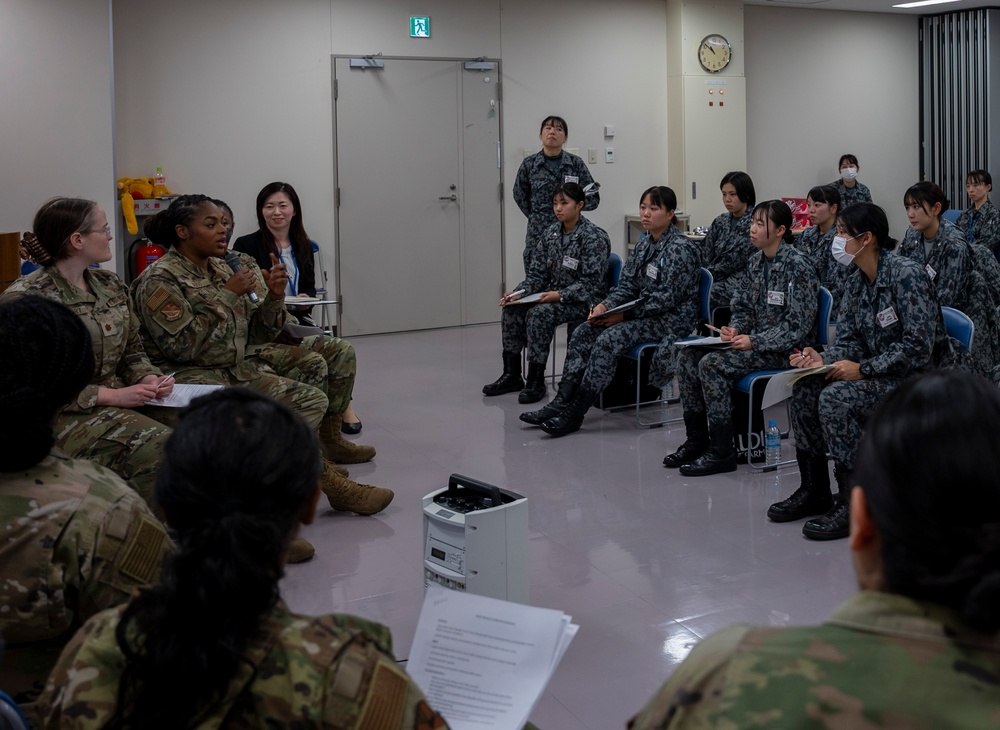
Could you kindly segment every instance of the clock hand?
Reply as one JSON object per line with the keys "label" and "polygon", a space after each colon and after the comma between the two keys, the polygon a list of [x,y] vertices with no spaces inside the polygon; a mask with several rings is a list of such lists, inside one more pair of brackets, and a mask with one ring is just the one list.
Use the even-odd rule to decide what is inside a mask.
{"label": "clock hand", "polygon": [[717,55],[713,45],[711,44],[707,44],[709,49],[714,54],[712,55]]}

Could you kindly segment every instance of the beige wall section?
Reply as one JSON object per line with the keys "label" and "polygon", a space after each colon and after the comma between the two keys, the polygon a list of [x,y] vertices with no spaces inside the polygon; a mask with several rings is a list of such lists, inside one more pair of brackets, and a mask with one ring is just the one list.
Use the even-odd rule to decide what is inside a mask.
{"label": "beige wall section", "polygon": [[112,123],[109,0],[4,0],[0,5],[0,170],[4,171],[3,194],[0,198],[0,231],[29,231],[36,209],[55,194],[96,199],[112,216],[115,202]]}
{"label": "beige wall section", "polygon": [[871,188],[874,201],[887,211],[893,236],[900,239],[908,225],[901,201],[906,188],[919,179],[919,72],[918,19],[910,16],[745,6],[747,97],[748,166],[760,200],[784,196],[804,197],[810,187],[835,180],[839,155],[849,152],[858,156],[860,164],[859,180]]}

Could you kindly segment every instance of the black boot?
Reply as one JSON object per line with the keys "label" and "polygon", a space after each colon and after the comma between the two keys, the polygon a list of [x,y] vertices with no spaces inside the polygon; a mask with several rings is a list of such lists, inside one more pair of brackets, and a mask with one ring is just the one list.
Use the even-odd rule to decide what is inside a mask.
{"label": "black boot", "polygon": [[542,430],[554,437],[560,437],[576,431],[581,427],[585,414],[597,399],[598,393],[590,390],[578,389],[569,403],[562,412],[541,424]]}
{"label": "black boot", "polygon": [[849,471],[845,465],[835,462],[834,473],[838,487],[838,493],[833,499],[833,507],[821,517],[807,521],[803,527],[803,533],[805,537],[815,540],[832,540],[848,537],[850,529],[850,494]]}
{"label": "black boot", "polygon": [[482,392],[487,396],[494,396],[519,391],[525,386],[521,374],[521,362],[519,353],[513,353],[503,352],[503,374],[495,381],[483,387]]}
{"label": "black boot", "polygon": [[545,363],[533,363],[529,362],[525,386],[518,396],[518,402],[522,404],[530,404],[540,401],[546,395],[545,374]]}
{"label": "black boot", "polygon": [[680,473],[685,476],[704,476],[735,471],[737,467],[736,460],[736,452],[733,440],[733,431],[732,422],[727,417],[722,424],[709,423],[709,450],[690,463],[681,465]]}
{"label": "black boot", "polygon": [[834,505],[830,490],[830,482],[826,455],[815,455],[797,448],[796,455],[801,477],[801,485],[789,498],[773,504],[767,510],[767,517],[775,522],[789,522],[826,513]]}
{"label": "black boot", "polygon": [[707,416],[705,412],[690,412],[684,411],[683,416],[686,433],[686,440],[675,452],[664,457],[663,465],[668,468],[676,468],[693,461],[701,456],[709,449],[709,437]]}
{"label": "black boot", "polygon": [[541,409],[520,414],[519,419],[531,425],[540,425],[561,413],[571,401],[576,392],[578,386],[576,382],[563,378],[558,387],[555,397],[545,406]]}

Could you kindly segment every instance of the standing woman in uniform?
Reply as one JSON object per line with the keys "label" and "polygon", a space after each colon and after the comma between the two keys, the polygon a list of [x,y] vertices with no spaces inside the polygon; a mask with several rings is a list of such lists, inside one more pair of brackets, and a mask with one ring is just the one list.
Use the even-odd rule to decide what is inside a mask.
{"label": "standing woman in uniform", "polygon": [[840,178],[830,184],[837,187],[841,200],[841,211],[858,202],[873,202],[870,190],[856,179],[860,168],[857,157],[852,154],[843,154],[840,159],[838,167],[840,174]]}
{"label": "standing woman in uniform", "polygon": [[[540,245],[534,249],[525,279],[501,299],[503,374],[495,381],[483,387],[483,394],[493,396],[521,390],[517,401],[525,404],[539,402],[545,395],[545,367],[555,329],[559,324],[586,319],[591,306],[607,294],[606,275],[610,253],[610,241],[606,232],[581,215],[585,202],[585,193],[578,183],[564,183],[556,187],[552,202],[557,221],[546,233]],[[520,353],[526,347],[528,365],[527,384],[521,378]],[[538,303],[520,305],[516,303],[520,298],[541,292]]]}
{"label": "standing woman in uniform", "polygon": [[820,285],[828,289],[833,297],[832,319],[836,319],[836,309],[843,292],[847,277],[850,272],[848,268],[839,265],[832,256],[831,249],[832,241],[836,233],[836,220],[840,205],[840,197],[836,187],[829,184],[812,188],[807,197],[808,214],[813,225],[803,231],[796,242],[796,247],[810,258],[820,279]]}
{"label": "standing woman in uniform", "polygon": [[1000,212],[988,198],[992,188],[992,178],[987,170],[974,170],[968,174],[966,188],[972,205],[959,216],[955,226],[966,236],[969,243],[987,248],[1000,262]]}
{"label": "standing woman in uniform", "polygon": [[[695,244],[675,227],[676,194],[667,186],[656,186],[645,190],[640,199],[640,218],[646,231],[623,266],[619,283],[604,300],[591,309],[588,321],[576,329],[569,344],[563,375],[556,396],[542,409],[521,414],[520,420],[540,427],[549,435],[557,437],[579,430],[586,412],[613,378],[619,357],[639,343],[684,337],[693,331],[697,323],[700,252]],[[610,309],[641,298],[640,302],[631,309],[603,316]]]}
{"label": "standing woman in uniform", "polygon": [[702,265],[713,274],[713,283],[711,295],[711,308],[728,308],[750,257],[756,250],[749,237],[751,216],[756,200],[754,185],[749,175],[741,171],[726,173],[720,184],[723,204],[727,211],[714,219],[703,243]]}
{"label": "standing woman in uniform", "polygon": [[2,294],[4,301],[26,295],[42,296],[65,304],[84,321],[90,333],[96,366],[90,384],[60,411],[55,424],[59,446],[72,457],[92,460],[118,473],[151,505],[157,464],[162,447],[171,429],[135,410],[171,392],[174,381],[152,365],[141,342],[139,322],[130,305],[127,288],[115,273],[91,266],[111,260],[111,232],[105,212],[95,201],[56,197],[38,209],[33,222],[33,232],[26,233],[21,243],[23,252],[43,267],[21,278]]}
{"label": "standing woman in uniform", "polygon": [[552,205],[553,195],[558,185],[571,182],[580,185],[587,194],[584,211],[596,210],[601,200],[598,190],[587,190],[595,182],[583,159],[562,149],[568,137],[568,125],[562,117],[550,116],[544,119],[540,127],[541,151],[525,158],[521,164],[514,182],[513,195],[515,203],[528,220],[523,256],[525,273],[529,270],[534,248],[539,245],[546,231],[557,222]]}
{"label": "standing woman in uniform", "polygon": [[664,458],[664,466],[678,468],[686,476],[701,476],[736,471],[736,455],[733,438],[732,411],[732,388],[739,379],[754,371],[782,368],[792,350],[815,341],[819,284],[813,264],[807,256],[794,247],[793,220],[789,206],[779,200],[771,200],[754,207],[749,237],[759,252],[750,259],[741,287],[732,299],[732,317],[729,325],[721,328],[721,340],[732,342],[732,349],[720,351],[697,347],[684,347],[678,355],[678,379],[687,439],[677,451]]}
{"label": "standing woman in uniform", "polygon": [[[866,421],[882,400],[908,377],[933,367],[935,350],[946,346],[943,319],[930,280],[920,265],[891,251],[897,243],[890,237],[885,211],[871,203],[857,203],[840,213],[832,253],[839,263],[856,269],[849,278],[841,303],[835,344],[821,354],[808,347],[790,357],[790,365],[801,369],[829,364],[831,371],[806,377],[795,384],[791,413],[796,442],[796,453],[802,484],[789,498],[771,505],[766,515],[775,522],[786,522],[817,515],[823,516],[806,522],[802,530],[806,537],[824,541],[848,536],[850,515],[850,475]],[[832,455],[838,493],[831,498],[827,454]]]}

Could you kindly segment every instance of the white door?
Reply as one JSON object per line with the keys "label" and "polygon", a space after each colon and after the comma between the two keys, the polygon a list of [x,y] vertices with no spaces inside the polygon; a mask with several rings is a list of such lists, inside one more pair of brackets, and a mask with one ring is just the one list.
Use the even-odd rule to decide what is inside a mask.
{"label": "white door", "polygon": [[383,68],[351,68],[351,58],[334,58],[338,265],[341,330],[345,336],[423,329],[495,321],[499,318],[496,302],[502,292],[501,173],[498,163],[499,127],[498,68],[467,70],[463,61],[385,58]]}

